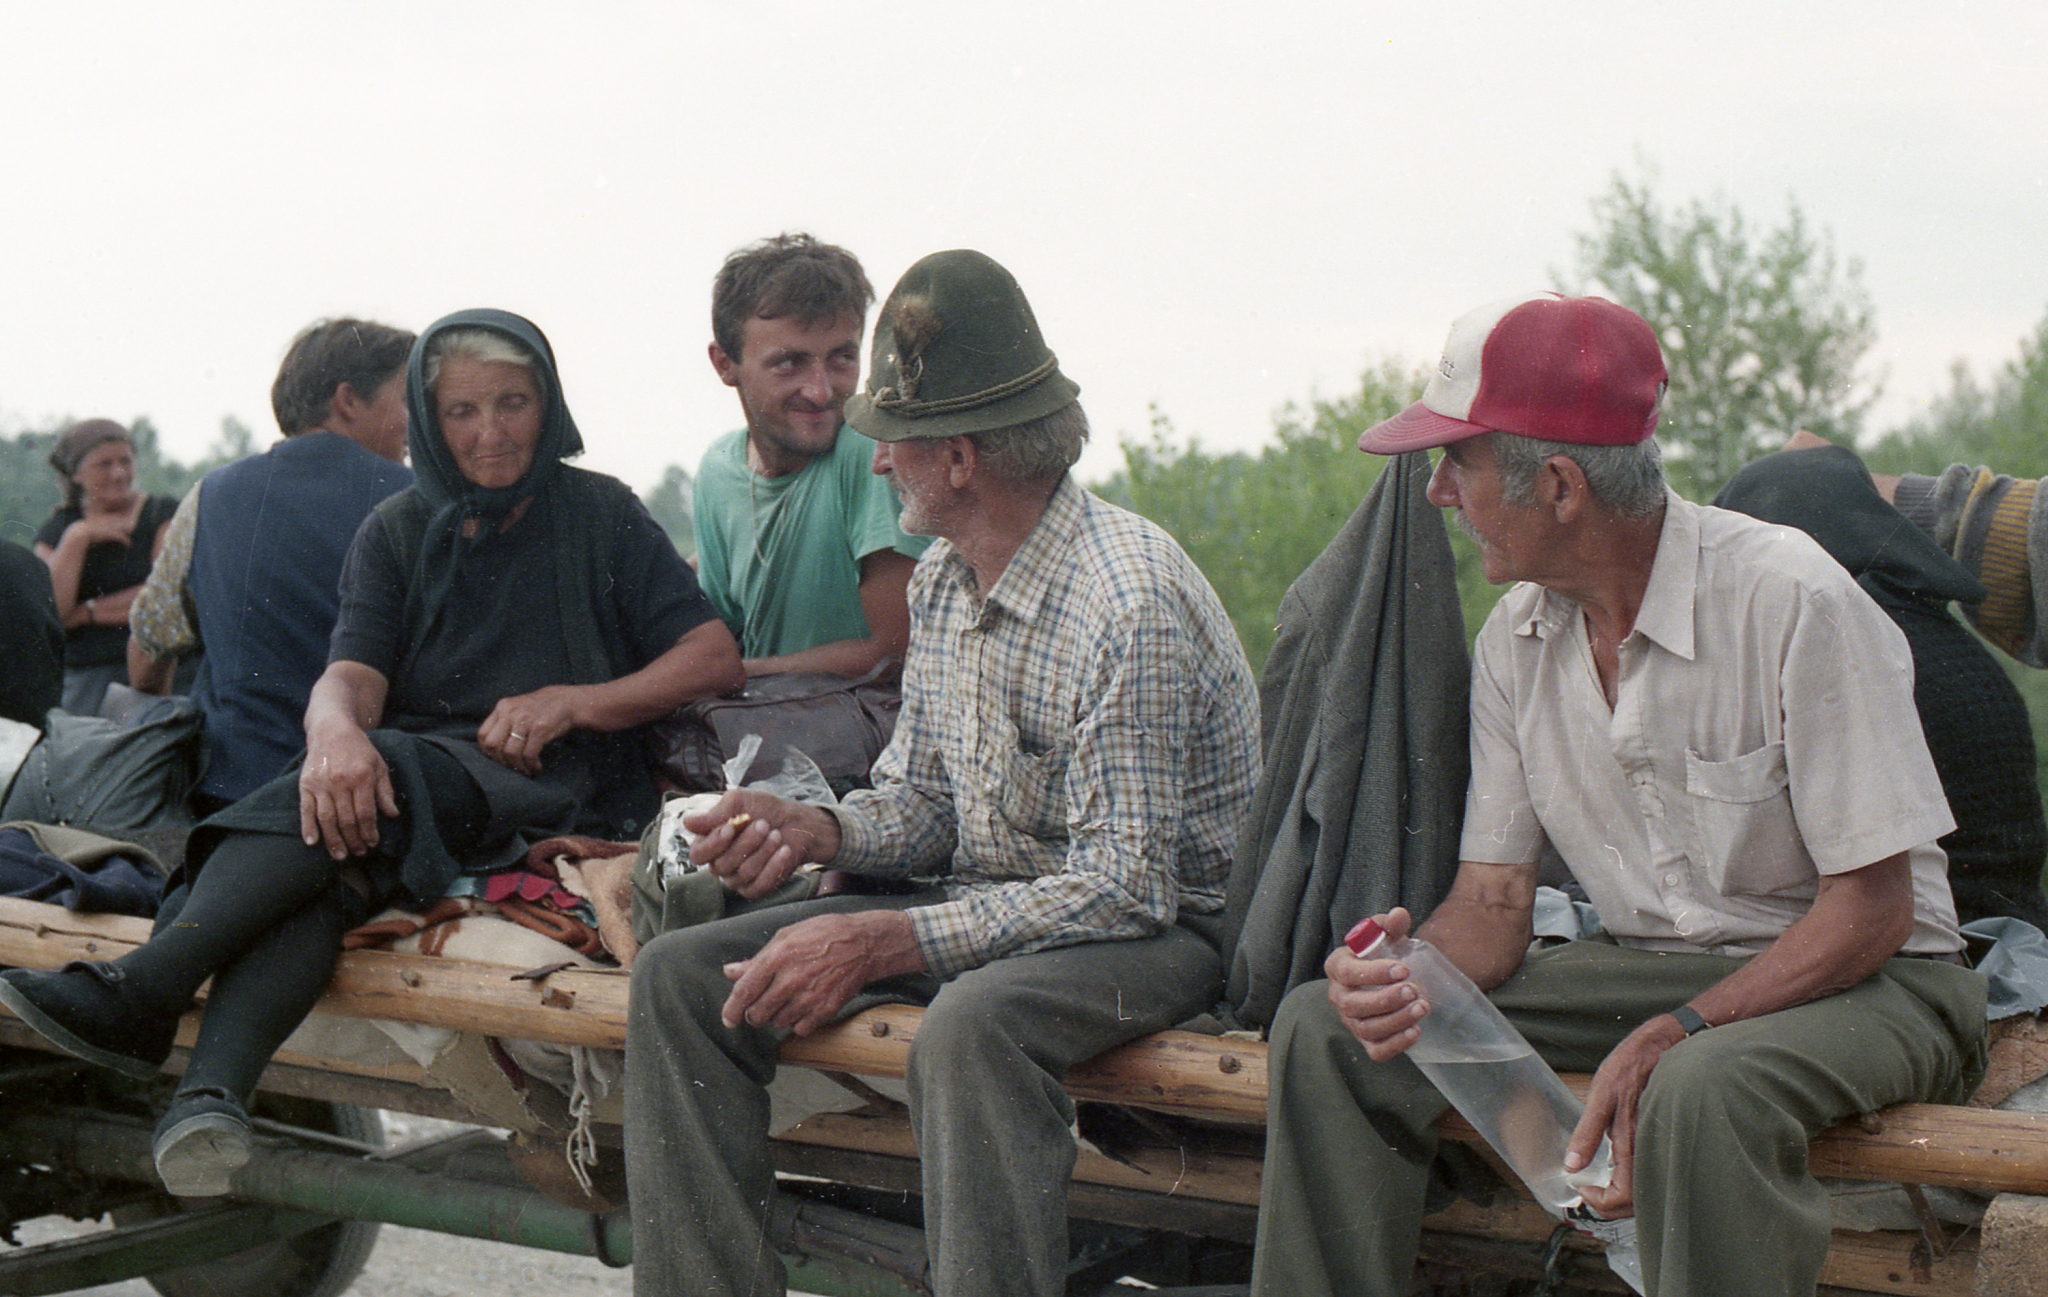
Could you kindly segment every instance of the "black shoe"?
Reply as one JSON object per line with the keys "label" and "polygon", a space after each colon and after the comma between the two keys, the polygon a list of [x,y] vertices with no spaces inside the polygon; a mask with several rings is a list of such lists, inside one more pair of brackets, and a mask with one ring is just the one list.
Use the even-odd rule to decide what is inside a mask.
{"label": "black shoe", "polygon": [[217,1197],[230,1194],[232,1173],[248,1162],[251,1151],[251,1126],[243,1106],[222,1090],[210,1087],[178,1092],[159,1126],[153,1143],[154,1165],[168,1192],[179,1197]]}
{"label": "black shoe", "polygon": [[176,1035],[178,1014],[150,1010],[138,1004],[140,999],[118,965],[76,960],[55,971],[16,969],[0,970],[0,1002],[50,1042],[70,1054],[142,1081],[156,1077],[167,1059]]}

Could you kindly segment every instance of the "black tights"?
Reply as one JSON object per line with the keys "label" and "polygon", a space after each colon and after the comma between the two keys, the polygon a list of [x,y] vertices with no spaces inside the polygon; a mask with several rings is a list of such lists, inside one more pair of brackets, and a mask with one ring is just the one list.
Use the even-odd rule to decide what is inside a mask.
{"label": "black tights", "polygon": [[[209,975],[213,980],[199,1034],[178,1091],[217,1090],[245,1104],[271,1057],[322,996],[338,962],[344,932],[364,922],[399,891],[393,862],[373,855],[350,874],[371,880],[367,896],[342,878],[340,863],[291,834],[233,831],[209,854],[180,906],[174,892],[151,940],[119,960],[134,986],[165,1013],[182,1013]],[[452,757],[422,744],[422,762],[434,803],[432,815],[450,849],[461,851],[489,819],[480,791]],[[386,820],[382,835],[389,843],[397,826]]]}
{"label": "black tights", "polygon": [[207,859],[182,906],[148,943],[119,960],[132,979],[168,1012],[182,1012],[209,975],[213,980],[202,1024],[180,1090],[215,1089],[245,1103],[270,1058],[321,997],[340,957],[342,934],[367,919],[384,897],[365,897],[341,879],[339,867],[323,850],[282,834],[238,833],[227,836]]}

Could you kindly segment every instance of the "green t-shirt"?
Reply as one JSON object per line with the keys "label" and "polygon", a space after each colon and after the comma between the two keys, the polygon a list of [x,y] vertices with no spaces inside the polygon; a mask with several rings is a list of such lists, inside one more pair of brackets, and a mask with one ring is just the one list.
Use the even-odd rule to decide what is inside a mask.
{"label": "green t-shirt", "polygon": [[861,558],[889,548],[915,558],[929,545],[929,538],[908,536],[899,527],[900,502],[890,481],[871,472],[873,441],[842,426],[832,451],[815,459],[798,472],[773,479],[757,475],[748,467],[744,429],[724,436],[707,451],[696,478],[693,510],[699,581],[749,658],[778,656],[871,634],[858,598]]}

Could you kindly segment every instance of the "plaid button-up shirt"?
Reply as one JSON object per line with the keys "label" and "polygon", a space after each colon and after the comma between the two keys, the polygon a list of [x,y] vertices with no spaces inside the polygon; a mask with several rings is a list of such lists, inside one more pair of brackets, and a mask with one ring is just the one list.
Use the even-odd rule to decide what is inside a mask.
{"label": "plaid button-up shirt", "polygon": [[1057,488],[1039,522],[984,599],[977,598],[973,571],[946,540],[933,544],[910,582],[911,632],[899,725],[874,770],[875,789],[852,794],[839,810],[843,845],[833,865],[873,876],[946,876],[947,902],[909,911],[919,947],[931,971],[946,976],[1006,955],[1091,941],[1151,936],[1174,924],[1178,914],[1220,911],[1230,857],[1261,770],[1256,689],[1241,646],[1212,589],[1185,553],[1156,525],[1093,497],[1068,479]]}

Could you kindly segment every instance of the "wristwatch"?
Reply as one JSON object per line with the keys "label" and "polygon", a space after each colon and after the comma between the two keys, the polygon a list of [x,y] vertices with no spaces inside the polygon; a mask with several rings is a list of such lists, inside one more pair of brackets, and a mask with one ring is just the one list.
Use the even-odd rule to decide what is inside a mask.
{"label": "wristwatch", "polygon": [[1686,1036],[1690,1037],[1706,1029],[1711,1025],[1695,1010],[1690,1005],[1681,1005],[1669,1011],[1670,1016],[1677,1020],[1683,1029]]}

